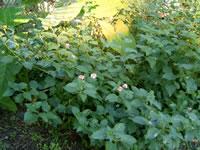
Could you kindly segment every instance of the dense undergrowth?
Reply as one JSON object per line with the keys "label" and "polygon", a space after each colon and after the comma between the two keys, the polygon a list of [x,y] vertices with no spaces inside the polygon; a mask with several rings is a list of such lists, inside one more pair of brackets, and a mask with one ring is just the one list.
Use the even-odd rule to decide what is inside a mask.
{"label": "dense undergrowth", "polygon": [[[173,4],[169,5],[164,1],[150,0],[144,3],[137,1],[132,2],[116,11],[113,17],[101,16],[91,1],[80,5],[81,9],[75,20],[70,18],[68,22],[58,22],[54,24],[49,19],[53,16],[47,16],[46,21],[42,18],[42,25],[36,18],[28,23],[35,28],[28,27],[24,24],[13,27],[1,26],[0,33],[0,53],[1,68],[0,93],[1,97],[0,106],[11,110],[16,110],[18,105],[26,106],[27,110],[23,119],[29,123],[44,122],[58,128],[63,125],[66,129],[73,127],[80,135],[87,135],[90,139],[90,144],[98,148],[105,147],[106,150],[115,150],[126,149],[143,150],[147,149],[154,150],[168,149],[170,150],[178,148],[181,143],[188,146],[190,142],[198,142],[200,138],[200,71],[199,22],[198,18],[199,2],[188,2],[178,7]],[[49,24],[53,25],[47,28]]]}

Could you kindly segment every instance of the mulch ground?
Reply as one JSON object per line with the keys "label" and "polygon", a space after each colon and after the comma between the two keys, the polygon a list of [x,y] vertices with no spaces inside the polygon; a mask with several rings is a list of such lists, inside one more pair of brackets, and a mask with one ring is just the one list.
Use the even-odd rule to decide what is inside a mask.
{"label": "mulch ground", "polygon": [[[38,125],[31,125],[24,122],[23,119],[24,113],[22,112],[13,113],[5,111],[0,111],[0,150],[51,150],[49,149],[56,150],[85,150],[89,149],[85,147],[82,143],[82,141],[80,137],[73,131],[69,131],[60,133],[58,132],[55,133],[56,130],[50,127],[45,127]],[[53,133],[49,133],[49,130],[50,131],[54,132],[54,135]]]}

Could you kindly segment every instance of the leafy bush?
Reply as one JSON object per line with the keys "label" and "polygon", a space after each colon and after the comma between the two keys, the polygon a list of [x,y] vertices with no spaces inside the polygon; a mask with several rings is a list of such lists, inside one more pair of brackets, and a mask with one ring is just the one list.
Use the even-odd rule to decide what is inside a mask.
{"label": "leafy bush", "polygon": [[[67,122],[69,118],[73,117],[73,126],[80,135],[87,135],[90,139],[91,144],[100,147],[105,146],[105,150],[128,149],[147,149],[154,150],[178,148],[181,143],[187,143],[195,140],[200,141],[200,131],[199,106],[200,92],[199,88],[200,84],[199,72],[200,52],[198,39],[199,35],[198,31],[199,25],[195,17],[195,11],[191,11],[183,9],[179,9],[172,4],[166,6],[160,1],[156,3],[142,3],[135,1],[135,3],[130,5],[130,8],[122,10],[116,15],[111,24],[115,24],[119,18],[124,22],[133,21],[129,24],[131,37],[119,33],[120,42],[113,40],[107,42],[100,35],[92,33],[99,31],[95,24],[100,20],[90,17],[82,16],[79,23],[70,23],[47,30],[40,30],[34,29],[28,33],[29,38],[25,39],[18,36],[14,36],[14,30],[10,28],[7,30],[2,30],[1,38],[6,40],[1,41],[0,45],[7,51],[12,52],[18,59],[23,68],[17,82],[9,82],[9,87],[3,95],[14,98],[15,102],[26,106],[25,121],[31,123],[41,120],[56,127]],[[117,51],[116,48],[124,50],[124,55]],[[162,13],[169,13],[162,19]],[[129,21],[123,18],[129,14]],[[195,10],[196,4],[191,3]],[[133,42],[135,37],[136,44]],[[94,21],[88,23],[88,20]]]}

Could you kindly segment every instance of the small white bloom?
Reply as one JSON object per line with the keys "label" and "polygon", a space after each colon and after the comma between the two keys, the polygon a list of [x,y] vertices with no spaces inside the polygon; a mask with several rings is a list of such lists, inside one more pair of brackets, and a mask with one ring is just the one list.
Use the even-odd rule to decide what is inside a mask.
{"label": "small white bloom", "polygon": [[155,132],[154,137],[157,137],[159,135],[156,133]]}
{"label": "small white bloom", "polygon": [[65,46],[66,49],[69,49],[70,45],[69,43],[66,43]]}
{"label": "small white bloom", "polygon": [[84,80],[85,76],[83,75],[79,75],[79,77],[77,77],[81,80]]}
{"label": "small white bloom", "polygon": [[91,78],[96,79],[97,75],[94,73],[92,74],[91,74],[90,78],[91,76]]}
{"label": "small white bloom", "polygon": [[191,107],[187,107],[188,111],[191,111],[193,109]]}
{"label": "small white bloom", "polygon": [[119,93],[120,92],[124,89],[120,86],[119,88],[118,88]]}
{"label": "small white bloom", "polygon": [[128,85],[127,84],[123,84],[122,87],[123,88],[128,88]]}

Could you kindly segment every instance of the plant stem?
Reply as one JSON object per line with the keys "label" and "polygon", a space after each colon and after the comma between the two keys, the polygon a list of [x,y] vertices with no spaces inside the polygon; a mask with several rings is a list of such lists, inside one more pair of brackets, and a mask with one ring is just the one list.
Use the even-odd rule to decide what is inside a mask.
{"label": "plant stem", "polygon": [[10,0],[8,0],[5,7],[7,9],[10,2]]}

